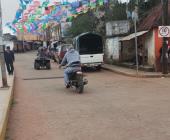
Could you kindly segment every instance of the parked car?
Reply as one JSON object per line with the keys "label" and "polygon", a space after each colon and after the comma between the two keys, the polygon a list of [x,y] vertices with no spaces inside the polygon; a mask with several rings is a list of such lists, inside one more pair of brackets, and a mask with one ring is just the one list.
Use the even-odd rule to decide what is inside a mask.
{"label": "parked car", "polygon": [[56,49],[57,59],[58,63],[61,63],[62,59],[63,59],[65,54],[70,46],[72,46],[72,44],[63,44],[59,45]]}

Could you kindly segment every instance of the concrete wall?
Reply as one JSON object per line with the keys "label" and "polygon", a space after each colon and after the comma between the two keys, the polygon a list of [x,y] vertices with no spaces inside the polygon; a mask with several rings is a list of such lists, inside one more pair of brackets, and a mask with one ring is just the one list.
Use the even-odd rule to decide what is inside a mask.
{"label": "concrete wall", "polygon": [[119,56],[120,48],[119,37],[113,37],[115,38],[110,38],[106,39],[106,43],[105,54],[106,57],[105,58],[109,61],[119,61]]}
{"label": "concrete wall", "polygon": [[147,51],[148,59],[148,63],[147,61],[148,65],[154,66],[152,65],[155,65],[155,38],[154,40],[155,36],[154,38],[155,34],[154,31],[151,31],[146,34],[145,47]]}
{"label": "concrete wall", "polygon": [[107,22],[106,25],[106,36],[113,36],[117,35],[118,36],[119,35],[128,33],[130,28],[130,25],[128,20],[121,20],[119,21],[115,21]]}
{"label": "concrete wall", "polygon": [[3,41],[3,42],[6,46],[10,46],[11,51],[14,47],[14,42],[12,41]]}

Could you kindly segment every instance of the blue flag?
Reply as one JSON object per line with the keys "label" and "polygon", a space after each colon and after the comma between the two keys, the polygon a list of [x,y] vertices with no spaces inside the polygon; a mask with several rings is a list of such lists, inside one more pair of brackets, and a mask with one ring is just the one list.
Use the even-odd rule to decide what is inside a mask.
{"label": "blue flag", "polygon": [[20,3],[23,4],[27,4],[32,2],[32,0],[20,0]]}

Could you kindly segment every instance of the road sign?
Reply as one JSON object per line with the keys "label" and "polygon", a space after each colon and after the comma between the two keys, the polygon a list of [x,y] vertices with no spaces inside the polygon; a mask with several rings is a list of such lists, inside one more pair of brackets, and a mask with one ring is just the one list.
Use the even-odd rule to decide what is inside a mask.
{"label": "road sign", "polygon": [[170,26],[159,26],[158,35],[160,37],[170,37]]}
{"label": "road sign", "polygon": [[139,20],[138,13],[135,11],[133,11],[132,14],[132,20],[135,21],[133,20],[138,21]]}

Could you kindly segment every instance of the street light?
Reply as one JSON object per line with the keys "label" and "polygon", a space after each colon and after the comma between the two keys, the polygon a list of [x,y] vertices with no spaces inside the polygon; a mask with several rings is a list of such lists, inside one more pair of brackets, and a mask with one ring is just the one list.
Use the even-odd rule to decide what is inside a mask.
{"label": "street light", "polygon": [[8,87],[7,81],[6,70],[4,56],[3,42],[3,38],[2,23],[2,13],[1,4],[1,0],[0,1],[0,57],[1,67],[2,81],[2,86],[3,88]]}

